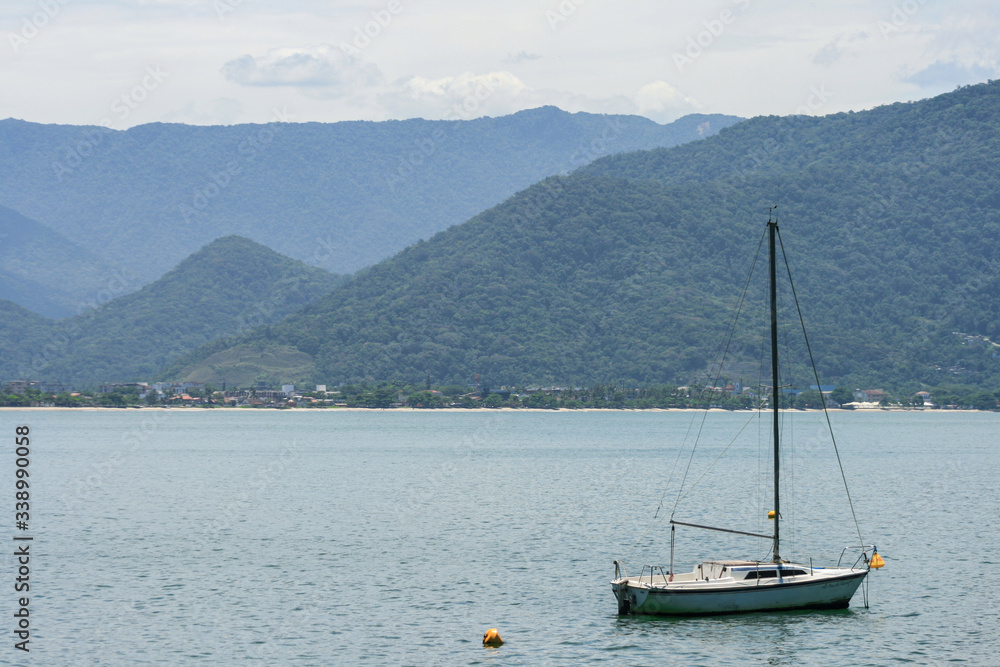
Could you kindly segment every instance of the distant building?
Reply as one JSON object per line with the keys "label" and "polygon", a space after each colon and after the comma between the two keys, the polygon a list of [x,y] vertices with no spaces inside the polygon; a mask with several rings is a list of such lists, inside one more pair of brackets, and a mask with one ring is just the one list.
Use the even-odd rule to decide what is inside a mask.
{"label": "distant building", "polygon": [[143,394],[149,390],[149,385],[146,383],[110,383],[99,386],[99,391],[102,393],[112,393],[114,392]]}
{"label": "distant building", "polygon": [[884,391],[877,389],[870,389],[866,390],[854,390],[854,399],[859,402],[878,403],[887,396]]}
{"label": "distant building", "polygon": [[26,380],[3,381],[2,388],[5,393],[14,394],[22,394],[29,389],[41,390],[40,381]]}
{"label": "distant building", "polygon": [[224,394],[227,401],[234,400],[237,405],[267,405],[287,401],[288,395],[283,391],[271,389],[249,389],[245,390],[229,391]]}
{"label": "distant building", "polygon": [[160,382],[148,385],[148,388],[157,391],[158,394],[163,395],[168,393],[176,395],[186,393],[193,391],[202,392],[205,387],[205,383],[185,382]]}

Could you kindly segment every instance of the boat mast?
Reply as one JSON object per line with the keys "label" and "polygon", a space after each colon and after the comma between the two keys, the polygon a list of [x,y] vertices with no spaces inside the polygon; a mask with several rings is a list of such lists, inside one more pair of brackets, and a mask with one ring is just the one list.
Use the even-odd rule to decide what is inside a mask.
{"label": "boat mast", "polygon": [[775,207],[769,213],[768,227],[769,235],[769,247],[771,346],[772,380],[773,442],[774,473],[773,477],[774,493],[774,507],[773,562],[778,563],[782,561],[779,552],[779,525],[780,519],[779,486],[779,382],[778,355],[777,306],[776,273],[776,242],[777,220],[775,215],[773,222],[771,214]]}

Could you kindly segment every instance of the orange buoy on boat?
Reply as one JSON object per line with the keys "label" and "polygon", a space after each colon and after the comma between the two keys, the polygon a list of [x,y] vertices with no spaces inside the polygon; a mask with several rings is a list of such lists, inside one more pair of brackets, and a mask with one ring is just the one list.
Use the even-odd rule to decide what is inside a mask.
{"label": "orange buoy on boat", "polygon": [[885,563],[882,557],[875,551],[872,556],[869,562],[869,567],[872,569],[877,569],[883,567]]}
{"label": "orange buoy on boat", "polygon": [[483,645],[486,646],[496,647],[501,645],[504,643],[496,628],[490,628],[484,633],[483,640]]}

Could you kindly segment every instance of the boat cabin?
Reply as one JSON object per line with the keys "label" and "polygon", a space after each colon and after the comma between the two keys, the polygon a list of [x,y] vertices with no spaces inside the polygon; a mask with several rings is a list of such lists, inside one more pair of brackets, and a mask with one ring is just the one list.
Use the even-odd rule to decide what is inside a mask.
{"label": "boat cabin", "polygon": [[[746,561],[705,561],[695,566],[690,576],[694,580],[720,579],[728,577],[738,581],[745,580],[758,580],[789,577],[810,574],[810,571],[799,565],[766,562]],[[677,575],[678,580],[685,575]]]}

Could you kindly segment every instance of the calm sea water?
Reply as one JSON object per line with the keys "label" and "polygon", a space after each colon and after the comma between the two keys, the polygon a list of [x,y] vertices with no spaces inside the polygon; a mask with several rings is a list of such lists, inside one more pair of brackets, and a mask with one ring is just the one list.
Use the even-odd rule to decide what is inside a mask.
{"label": "calm sea water", "polygon": [[[860,591],[850,609],[836,612],[797,612],[687,619],[619,617],[609,585],[615,558],[625,557],[631,573],[647,561],[665,565],[670,550],[666,525],[681,474],[699,482],[678,506],[678,517],[766,531],[767,494],[754,481],[768,470],[764,449],[744,441],[767,429],[746,413],[711,414],[690,469],[678,448],[698,430],[701,418],[682,412],[154,411],[5,411],[0,421],[11,443],[16,423],[32,427],[31,661],[36,664],[485,664],[882,665],[894,663],[1000,665],[1000,492],[1000,415],[970,413],[837,413],[832,416],[864,541],[877,544],[888,565],[870,576],[867,609]],[[784,556],[834,564],[844,546],[858,542],[836,463],[812,415],[788,415],[785,432],[796,437],[785,453]],[[701,557],[761,557],[767,550],[758,540],[688,532],[678,534],[677,569],[687,569]],[[0,662],[23,662],[12,640],[15,564],[8,548],[2,563],[7,645],[0,648]],[[13,451],[9,445],[0,469],[13,522]],[[481,647],[482,632],[496,626],[507,643],[496,650]],[[721,434],[742,428],[744,434],[707,473],[706,466],[731,442]]]}

